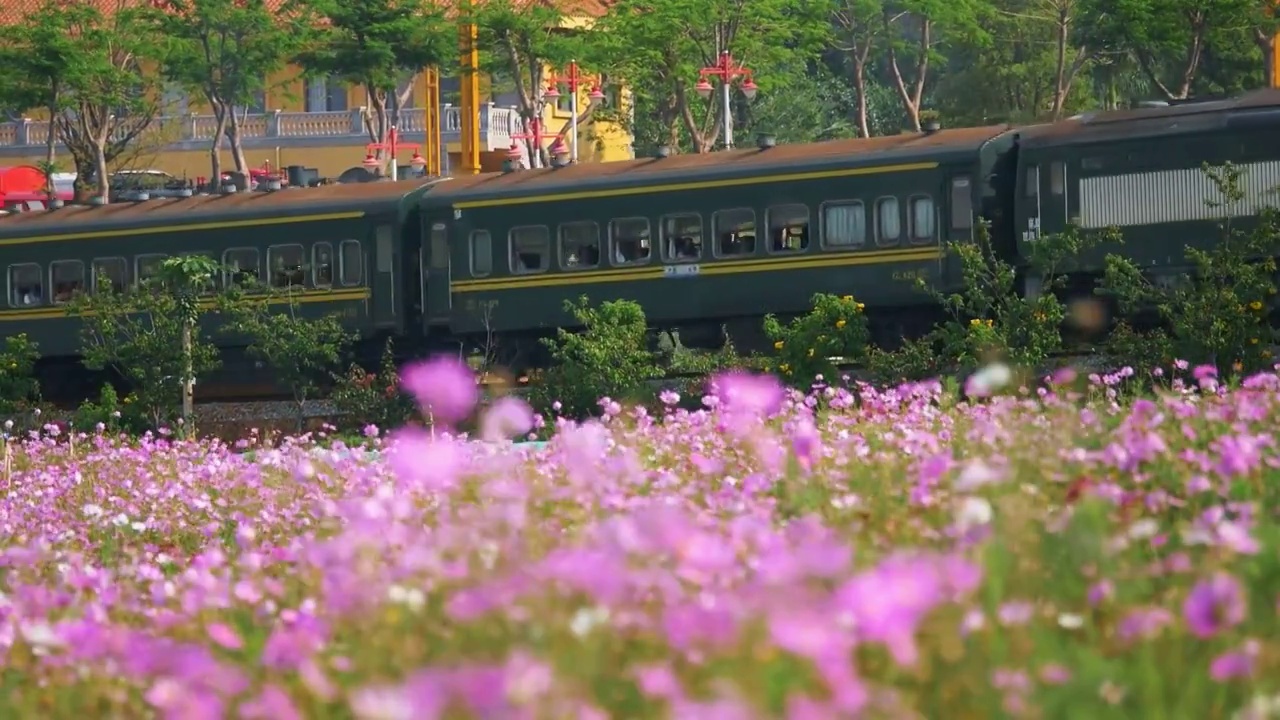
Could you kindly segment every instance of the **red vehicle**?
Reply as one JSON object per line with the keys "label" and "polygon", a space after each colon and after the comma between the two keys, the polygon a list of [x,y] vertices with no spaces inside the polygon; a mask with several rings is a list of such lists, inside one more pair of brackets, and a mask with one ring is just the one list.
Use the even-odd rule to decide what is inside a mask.
{"label": "red vehicle", "polygon": [[[44,174],[37,168],[30,166],[15,166],[17,167],[0,168],[0,209],[9,212],[21,212],[46,208],[49,198],[45,190],[46,182]],[[74,197],[71,191],[59,191],[54,196],[64,201],[69,201]]]}

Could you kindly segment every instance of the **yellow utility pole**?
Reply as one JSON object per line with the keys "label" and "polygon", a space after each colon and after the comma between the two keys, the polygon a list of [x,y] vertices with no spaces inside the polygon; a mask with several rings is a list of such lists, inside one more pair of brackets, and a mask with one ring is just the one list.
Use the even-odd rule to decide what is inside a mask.
{"label": "yellow utility pole", "polygon": [[425,91],[424,128],[425,140],[424,144],[426,164],[425,171],[428,176],[441,176],[442,155],[439,82],[440,78],[438,67],[433,66],[426,69],[425,74]]}
{"label": "yellow utility pole", "polygon": [[460,80],[461,86],[460,109],[461,141],[461,165],[463,174],[478,174],[480,170],[480,143],[478,35],[478,28],[472,21],[473,4],[469,1],[464,4],[463,23],[460,27]]}

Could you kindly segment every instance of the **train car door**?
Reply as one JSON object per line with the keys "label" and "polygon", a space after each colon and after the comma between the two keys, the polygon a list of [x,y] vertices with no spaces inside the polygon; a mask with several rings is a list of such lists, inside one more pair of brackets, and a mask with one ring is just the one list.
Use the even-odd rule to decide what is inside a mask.
{"label": "train car door", "polygon": [[428,249],[424,259],[426,266],[423,271],[426,282],[424,296],[426,300],[425,316],[429,324],[447,324],[450,318],[451,310],[450,233],[449,225],[441,218],[434,218],[430,221]]}
{"label": "train car door", "polygon": [[374,243],[374,271],[370,278],[373,294],[373,316],[375,326],[379,328],[395,327],[398,319],[396,310],[399,297],[395,269],[396,264],[395,251],[395,226],[388,223],[376,225]]}
{"label": "train car door", "polygon": [[1040,192],[1038,236],[1061,233],[1065,230],[1070,216],[1069,205],[1069,195],[1067,191],[1068,169],[1066,162],[1059,160],[1051,160],[1040,165]]}

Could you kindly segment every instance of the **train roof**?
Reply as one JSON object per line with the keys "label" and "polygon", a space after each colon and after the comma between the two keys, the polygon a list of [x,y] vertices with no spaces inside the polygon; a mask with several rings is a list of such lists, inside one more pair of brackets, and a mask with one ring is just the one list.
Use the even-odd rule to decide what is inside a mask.
{"label": "train roof", "polygon": [[1019,128],[1020,146],[1026,149],[1075,145],[1216,129],[1261,123],[1280,127],[1280,90],[1267,88],[1229,98],[1173,104],[1165,107],[1152,107],[1087,113],[1062,121]]}
{"label": "train roof", "polygon": [[940,160],[952,153],[959,155],[974,153],[988,142],[1011,129],[1007,124],[982,127],[955,129],[789,145],[781,144],[763,149],[753,147],[703,154],[685,154],[601,163],[580,163],[558,168],[523,169],[511,172],[494,172],[471,176],[454,177],[434,188],[423,199],[424,204],[434,205],[589,189],[593,191],[653,185],[674,181],[683,182],[776,174],[805,170],[816,170],[911,162],[919,159]]}
{"label": "train roof", "polygon": [[376,212],[392,209],[439,180],[433,178],[408,180],[326,185],[312,188],[293,188],[276,191],[243,192],[225,195],[197,195],[187,198],[160,198],[143,201],[114,202],[105,206],[69,205],[58,209],[17,213],[0,217],[0,239],[47,236],[54,234],[122,230],[167,225],[205,224],[359,211]]}

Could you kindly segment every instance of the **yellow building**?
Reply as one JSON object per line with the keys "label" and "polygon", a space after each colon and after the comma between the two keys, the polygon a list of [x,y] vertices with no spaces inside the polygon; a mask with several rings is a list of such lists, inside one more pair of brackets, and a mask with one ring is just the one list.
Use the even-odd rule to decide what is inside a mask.
{"label": "yellow building", "polygon": [[[243,128],[246,159],[251,166],[280,169],[295,165],[316,169],[321,177],[337,178],[350,169],[361,167],[370,140],[366,122],[370,104],[364,90],[332,80],[304,78],[300,68],[291,68],[267,83],[268,88],[247,111]],[[154,125],[155,131],[113,169],[158,169],[176,176],[194,179],[207,177],[211,168],[209,154],[216,121],[206,106],[171,87],[164,92],[162,115]],[[486,171],[499,169],[514,142],[524,145],[529,132],[512,96],[492,89],[487,78],[481,78],[481,93],[491,101],[479,106],[481,166]],[[38,110],[16,112],[0,110],[0,134],[0,167],[35,163],[43,158],[49,125]],[[579,163],[633,158],[632,139],[625,123],[589,119],[579,126]],[[441,168],[446,175],[460,168],[461,119],[456,100],[457,79],[440,79]],[[401,91],[408,90],[407,100],[400,109],[398,129],[401,143],[425,149],[427,73],[421,72],[412,77]],[[542,119],[543,147],[551,146],[556,132],[571,122],[566,86],[560,85],[561,98],[544,106]],[[40,0],[10,0],[0,12],[0,23],[15,22],[39,5]],[[605,105],[617,110],[629,103],[628,93],[601,78]],[[585,83],[579,90],[580,111],[588,106],[588,94],[597,83]],[[224,138],[221,151],[223,171],[232,169],[229,145]],[[405,147],[396,154],[402,166],[413,155],[413,148]],[[61,169],[71,170],[64,151],[59,152]],[[565,23],[570,27],[591,22],[584,19]]]}

